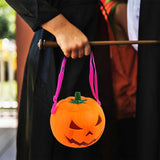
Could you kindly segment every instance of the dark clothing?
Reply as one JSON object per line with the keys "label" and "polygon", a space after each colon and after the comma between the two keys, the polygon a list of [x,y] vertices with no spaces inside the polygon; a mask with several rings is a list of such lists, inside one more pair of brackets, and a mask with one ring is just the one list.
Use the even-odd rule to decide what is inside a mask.
{"label": "dark clothing", "polygon": [[[116,148],[116,126],[113,120],[114,114],[114,104],[113,100],[109,51],[108,46],[95,47],[93,48],[97,70],[98,78],[99,95],[106,118],[106,123],[105,130],[100,140],[92,146],[82,149],[74,149],[63,146],[53,137],[50,127],[50,113],[53,102],[52,99],[55,93],[57,84],[57,80],[60,68],[61,62],[64,56],[60,48],[51,48],[40,50],[37,46],[39,39],[42,39],[55,41],[55,37],[40,27],[44,23],[53,18],[61,12],[70,22],[76,26],[87,36],[89,40],[108,40],[107,26],[102,15],[101,15],[97,0],[7,0],[8,3],[14,8],[30,26],[35,31],[36,31],[31,45],[25,69],[19,114],[19,120],[17,138],[17,160],[62,160],[66,159],[71,160],[115,160],[118,156]],[[89,56],[84,56],[83,58],[74,60],[70,58],[67,60],[65,72],[59,99],[65,98],[69,96],[73,96],[75,91],[80,91],[83,96],[93,97],[89,85]],[[118,134],[123,130],[123,126],[118,128]],[[122,147],[121,146],[117,146],[118,150]],[[122,141],[117,143],[123,145]],[[128,160],[125,155],[126,160]]]}
{"label": "dark clothing", "polygon": [[34,31],[40,29],[40,27],[41,25],[54,17],[59,14],[58,9],[58,0],[54,0],[52,3],[47,0],[43,1],[41,0],[13,0],[15,1],[10,0],[6,0],[7,2],[8,3],[15,9],[17,13],[19,13],[22,18],[27,22]]}
{"label": "dark clothing", "polygon": [[[52,18],[54,18],[58,13],[62,13],[70,22],[76,26],[87,36],[89,40],[107,40],[107,26],[100,12],[97,0],[55,0],[51,1],[43,0],[6,0],[24,19],[32,28],[35,32],[36,31],[31,45],[25,69],[21,100],[19,114],[19,119],[17,139],[17,160],[62,160],[66,159],[73,160],[103,160],[110,159],[111,130],[110,128],[111,118],[112,99],[111,75],[110,71],[109,52],[108,47],[99,47],[93,48],[95,57],[95,62],[97,67],[99,91],[99,95],[106,118],[106,126],[105,131],[101,139],[94,145],[88,148],[82,149],[73,149],[63,146],[56,141],[51,132],[50,125],[50,113],[53,102],[52,99],[55,93],[57,84],[57,78],[59,73],[61,62],[64,56],[60,48],[51,48],[40,50],[37,46],[39,39],[51,40],[55,40],[54,36],[42,29],[40,29],[40,25]],[[64,78],[60,94],[59,99],[65,98],[69,96],[73,96],[75,91],[80,91],[83,96],[88,96],[93,97],[90,90],[89,81],[89,56],[84,56],[83,58],[74,60],[69,58],[67,61]]]}
{"label": "dark clothing", "polygon": [[116,134],[117,134],[116,138],[117,150],[115,158],[117,160],[136,160],[136,153],[135,155],[136,147],[136,135],[135,137],[136,123],[135,118],[124,118],[126,119],[122,119],[118,121],[117,120],[116,129],[117,129]]}
{"label": "dark clothing", "polygon": [[[160,93],[159,95],[160,87],[160,44],[156,45],[150,44],[152,45],[140,45],[139,47],[138,78],[137,104],[137,156],[137,160],[160,160],[160,134],[159,130],[160,124]],[[139,33],[139,38],[143,40],[153,39],[154,40],[160,40],[160,23],[159,19],[160,13],[160,0],[141,0],[140,24]]]}

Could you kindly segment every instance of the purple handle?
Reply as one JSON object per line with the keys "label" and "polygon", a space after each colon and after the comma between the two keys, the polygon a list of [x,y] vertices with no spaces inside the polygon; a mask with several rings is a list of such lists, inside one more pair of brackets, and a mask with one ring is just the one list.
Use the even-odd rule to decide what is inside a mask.
{"label": "purple handle", "polygon": [[[89,81],[92,93],[98,104],[101,105],[101,104],[100,100],[99,102],[98,89],[97,74],[96,67],[94,59],[93,52],[91,52],[90,57],[90,66]],[[51,114],[54,114],[56,110],[57,101],[60,91],[63,80],[65,68],[65,66],[67,58],[65,57],[64,57],[61,65],[61,69],[58,77],[58,82],[56,92],[54,97],[53,98],[53,102],[54,102],[51,110]]]}
{"label": "purple handle", "polygon": [[96,67],[96,65],[95,64],[93,52],[91,52],[90,57],[90,67],[89,80],[92,93],[98,104],[101,105],[101,102],[99,101],[98,90],[97,74]]}
{"label": "purple handle", "polygon": [[67,59],[68,58],[64,57],[61,65],[61,69],[58,77],[58,82],[56,92],[54,97],[53,98],[53,103],[54,101],[51,111],[52,114],[55,113],[57,101],[60,91],[63,80],[65,68],[65,66]]}

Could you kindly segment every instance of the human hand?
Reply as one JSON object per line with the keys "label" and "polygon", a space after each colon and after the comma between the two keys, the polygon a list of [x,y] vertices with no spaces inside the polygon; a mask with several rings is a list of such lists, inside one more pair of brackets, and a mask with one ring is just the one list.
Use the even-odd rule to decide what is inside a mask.
{"label": "human hand", "polygon": [[85,54],[85,56],[89,55],[91,50],[90,47],[87,37],[76,27],[69,22],[62,14],[59,15],[48,22],[42,25],[42,27],[51,33],[55,36],[58,44],[66,57],[70,57],[74,59],[83,57]]}

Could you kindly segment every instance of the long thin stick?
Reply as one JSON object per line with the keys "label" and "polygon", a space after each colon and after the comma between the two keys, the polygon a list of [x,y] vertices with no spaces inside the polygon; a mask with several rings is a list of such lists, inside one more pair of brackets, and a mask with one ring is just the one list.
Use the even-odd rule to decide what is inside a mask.
{"label": "long thin stick", "polygon": [[[88,43],[92,46],[96,46],[111,45],[120,45],[135,44],[160,44],[160,41],[156,40],[139,40],[137,41],[91,41]],[[41,40],[41,38],[38,44],[39,49],[47,48],[52,47],[58,47],[58,46],[57,42],[51,41]]]}

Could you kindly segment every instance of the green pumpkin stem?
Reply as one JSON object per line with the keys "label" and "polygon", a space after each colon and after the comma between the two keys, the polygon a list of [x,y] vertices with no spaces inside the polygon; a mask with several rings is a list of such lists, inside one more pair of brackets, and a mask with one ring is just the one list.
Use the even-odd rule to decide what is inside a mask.
{"label": "green pumpkin stem", "polygon": [[81,93],[79,92],[75,92],[75,99],[71,99],[71,103],[78,104],[85,103],[83,102],[87,100],[85,99],[86,100],[81,100]]}

